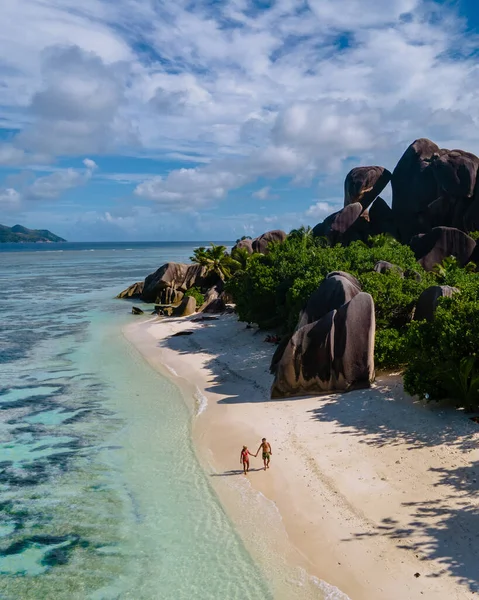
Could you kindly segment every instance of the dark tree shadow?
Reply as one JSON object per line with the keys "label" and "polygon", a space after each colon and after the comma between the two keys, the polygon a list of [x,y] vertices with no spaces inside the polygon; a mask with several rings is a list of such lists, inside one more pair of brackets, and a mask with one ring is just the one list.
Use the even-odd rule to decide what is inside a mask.
{"label": "dark tree shadow", "polygon": [[[225,397],[219,403],[228,404],[270,401],[270,388],[272,381],[272,377],[269,373],[269,363],[277,345],[264,342],[266,333],[253,328],[248,330],[243,323],[238,323],[237,331],[238,339],[242,342],[237,346],[230,347],[231,327],[231,320],[235,320],[235,315],[220,317],[218,321],[204,323],[195,329],[193,335],[187,336],[170,337],[159,341],[159,346],[174,350],[180,354],[192,354],[205,352],[205,331],[209,328],[215,328],[216,347],[208,349],[215,354],[215,358],[208,360],[205,365],[212,373],[212,377],[209,387],[205,390]],[[243,391],[245,382],[248,386],[250,391],[246,396]],[[169,319],[168,322],[184,322],[184,319]],[[234,370],[229,366],[233,358]],[[244,347],[248,347],[248,352],[244,352]]]}
{"label": "dark tree shadow", "polygon": [[[433,403],[427,404],[417,401],[404,394],[402,383],[399,379],[390,381],[386,377],[379,380],[372,388],[354,391],[343,394],[330,395],[318,400],[318,407],[310,411],[312,418],[321,421],[334,422],[344,434],[360,437],[362,443],[378,447],[406,445],[406,450],[411,450],[448,444],[463,452],[468,452],[478,446],[473,434],[479,432],[479,426],[466,417],[464,412],[450,406]],[[414,419],[410,418],[414,410]],[[385,411],[385,402],[388,406]]]}
{"label": "dark tree shadow", "polygon": [[[311,419],[335,423],[337,436],[343,434],[359,438],[359,442],[379,449],[394,446],[410,451],[447,445],[467,457],[469,452],[477,448],[478,424],[472,422],[464,413],[450,406],[433,403],[426,405],[405,395],[399,378],[383,376],[372,388],[337,394],[328,394],[317,398],[317,407],[310,411]],[[400,548],[406,548],[416,553],[420,561],[432,561],[439,566],[429,577],[451,577],[474,593],[479,591],[479,461],[452,469],[444,468],[429,469],[438,476],[434,487],[443,491],[438,500],[426,500],[403,504],[410,512],[406,525],[399,523],[393,516],[385,519],[372,531],[356,534],[354,540],[375,536],[392,539]],[[270,400],[270,388],[273,378],[269,373],[269,362],[277,346],[264,342],[265,333],[245,329],[244,325],[238,323],[236,344],[230,345],[231,332],[230,316],[197,328],[192,336],[163,339],[159,344],[183,354],[212,352],[216,355],[204,364],[211,372],[210,384],[207,390],[225,396],[219,403],[285,402],[283,400]],[[209,348],[202,332],[207,327],[215,327],[215,346]],[[214,478],[243,475],[240,469],[210,475]],[[289,402],[304,399],[299,397],[285,399]],[[245,382],[249,391],[245,396]]]}

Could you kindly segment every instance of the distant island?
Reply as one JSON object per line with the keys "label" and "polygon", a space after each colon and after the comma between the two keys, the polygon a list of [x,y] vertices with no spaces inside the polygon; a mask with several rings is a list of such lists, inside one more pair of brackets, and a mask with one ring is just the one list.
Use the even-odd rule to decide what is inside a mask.
{"label": "distant island", "polygon": [[66,240],[54,234],[48,230],[29,229],[23,226],[17,224],[11,228],[0,224],[0,243],[37,242],[66,242]]}

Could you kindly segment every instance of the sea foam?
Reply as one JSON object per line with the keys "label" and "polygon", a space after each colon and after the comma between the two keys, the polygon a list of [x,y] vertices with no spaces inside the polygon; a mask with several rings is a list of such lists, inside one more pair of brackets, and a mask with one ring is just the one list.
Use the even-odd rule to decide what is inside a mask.
{"label": "sea foam", "polygon": [[198,387],[196,387],[196,390],[194,394],[194,398],[197,404],[196,416],[198,416],[204,412],[204,411],[207,407],[208,403],[207,399],[203,393],[202,393]]}

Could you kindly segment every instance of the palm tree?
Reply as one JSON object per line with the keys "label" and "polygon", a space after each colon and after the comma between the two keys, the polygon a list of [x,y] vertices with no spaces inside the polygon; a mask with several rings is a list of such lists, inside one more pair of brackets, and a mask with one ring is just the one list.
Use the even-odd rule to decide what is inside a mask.
{"label": "palm tree", "polygon": [[210,248],[200,247],[194,250],[194,255],[190,259],[192,262],[206,267],[206,274],[214,273],[223,281],[231,276],[232,259],[228,254],[225,246],[211,243]]}
{"label": "palm tree", "polygon": [[231,253],[231,264],[232,270],[245,270],[251,256],[246,248],[234,248]]}
{"label": "palm tree", "polygon": [[291,230],[289,234],[288,235],[289,238],[298,239],[302,239],[310,237],[312,234],[312,229],[310,226],[304,227],[306,226],[300,226],[299,228]]}

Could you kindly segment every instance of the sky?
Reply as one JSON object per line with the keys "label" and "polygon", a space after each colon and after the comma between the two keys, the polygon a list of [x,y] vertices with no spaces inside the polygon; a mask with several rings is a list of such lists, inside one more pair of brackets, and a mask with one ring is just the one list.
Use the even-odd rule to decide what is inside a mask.
{"label": "sky", "polygon": [[392,170],[407,146],[418,137],[429,137],[442,147],[459,148],[479,154],[479,9],[477,0],[438,1],[408,0],[150,0],[0,0],[0,224],[49,229],[71,241],[112,241],[233,240],[245,235],[256,236],[268,230],[314,225],[342,206],[344,178],[352,166],[381,165]]}

